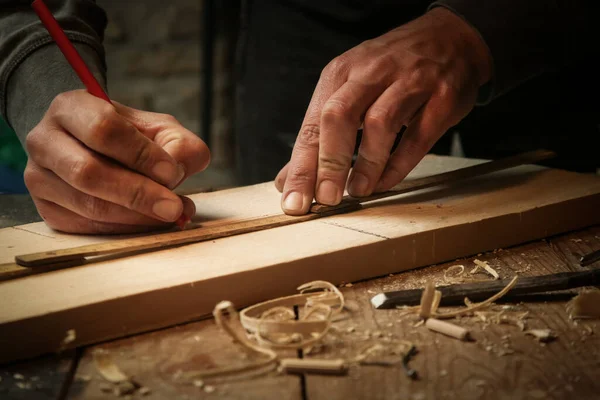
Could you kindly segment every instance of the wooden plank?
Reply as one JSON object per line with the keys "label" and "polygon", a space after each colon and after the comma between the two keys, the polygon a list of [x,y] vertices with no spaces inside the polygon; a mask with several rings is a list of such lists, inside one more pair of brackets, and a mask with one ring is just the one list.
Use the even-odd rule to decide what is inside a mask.
{"label": "wooden plank", "polygon": [[[107,343],[85,349],[68,394],[69,400],[105,400],[113,395],[102,391],[108,384],[98,373],[93,362],[93,351],[101,349],[109,352],[115,364],[126,374],[133,377],[138,384],[148,387],[151,391],[148,398],[153,399],[213,398],[270,400],[275,399],[301,400],[300,378],[296,376],[281,375],[274,371],[254,376],[246,374],[230,379],[215,381],[206,380],[205,384],[214,387],[214,391],[210,393],[193,385],[193,380],[183,380],[177,377],[196,371],[241,364],[251,361],[239,347],[232,344],[231,339],[216,327],[214,320],[211,319]],[[134,398],[143,398],[138,394]]]}
{"label": "wooden plank", "polygon": [[[455,182],[488,174],[521,165],[538,162],[556,156],[552,151],[539,150],[521,154],[507,158],[474,165],[460,169],[411,180],[406,180],[391,190],[361,198],[344,197],[339,205],[329,206],[314,203],[309,214],[302,216],[289,216],[284,214],[241,221],[212,227],[191,229],[184,231],[172,232],[109,242],[98,244],[86,245],[73,248],[19,255],[14,258],[20,266],[34,267],[39,266],[51,266],[57,263],[73,262],[77,265],[85,263],[86,257],[113,254],[146,251],[171,246],[205,241],[289,225],[316,219],[322,217],[356,211],[360,209],[359,203],[364,203],[441,185],[447,185]],[[4,271],[0,270],[0,274],[20,276],[15,269]]]}
{"label": "wooden plank", "polygon": [[71,377],[71,373],[76,363],[75,350],[71,350],[58,356],[47,356],[28,361],[4,365],[0,367],[0,398],[4,400],[54,400],[60,398],[64,393],[70,382]]}
{"label": "wooden plank", "polygon": [[[453,265],[464,264],[467,269],[474,266],[471,258],[355,284],[349,288],[341,288],[346,299],[357,304],[357,310],[350,319],[335,323],[341,336],[329,338],[322,352],[315,356],[326,358],[351,357],[371,343],[385,343],[385,338],[410,340],[416,344],[419,351],[410,365],[418,371],[420,380],[412,381],[404,375],[401,367],[363,366],[351,368],[348,377],[305,375],[307,398],[312,400],[357,398],[382,399],[529,399],[596,398],[600,390],[600,383],[597,378],[600,374],[600,321],[586,320],[575,323],[567,317],[564,298],[558,296],[559,301],[535,302],[514,305],[516,310],[529,311],[528,328],[550,328],[558,335],[557,340],[546,344],[540,344],[514,326],[490,324],[483,330],[483,325],[474,318],[463,318],[449,321],[470,328],[475,342],[464,342],[430,331],[423,326],[414,328],[415,318],[402,316],[402,310],[376,310],[369,306],[369,298],[382,291],[422,288],[427,281],[443,282],[443,270]],[[576,263],[568,263],[554,248],[600,247],[600,226],[590,230],[559,237],[548,241],[538,241],[522,246],[480,255],[475,257],[489,262],[504,278],[517,272],[526,276],[581,270]]]}
{"label": "wooden plank", "polygon": [[[70,346],[87,344],[184,322],[210,313],[217,300],[228,299],[240,307],[292,292],[300,284],[317,278],[336,282],[362,279],[439,262],[501,246],[507,246],[600,222],[600,181],[597,177],[535,167],[520,167],[463,183],[455,187],[436,188],[373,203],[358,212],[232,237],[82,266],[0,283],[0,360],[10,360],[52,351],[60,346],[68,330],[74,329],[78,334]],[[206,226],[279,213],[280,196],[270,183],[237,189],[193,196],[199,210],[198,221]],[[16,254],[58,249],[106,241],[106,237],[64,235],[52,231],[42,224],[32,224],[0,231],[0,263],[9,263]],[[428,156],[414,173],[414,178],[471,165],[472,160]],[[8,340],[18,336],[18,342]]]}

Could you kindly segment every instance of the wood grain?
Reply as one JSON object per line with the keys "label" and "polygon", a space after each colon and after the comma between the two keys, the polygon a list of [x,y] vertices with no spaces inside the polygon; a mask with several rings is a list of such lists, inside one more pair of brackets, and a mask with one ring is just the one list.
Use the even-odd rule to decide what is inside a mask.
{"label": "wood grain", "polygon": [[[333,358],[355,354],[365,343],[378,342],[385,343],[385,338],[404,339],[416,342],[419,352],[411,364],[420,374],[420,381],[410,381],[399,367],[386,367],[374,366],[353,368],[347,378],[309,375],[305,376],[307,397],[312,400],[358,398],[381,399],[532,399],[596,398],[600,390],[600,384],[597,379],[600,374],[600,321],[580,321],[575,323],[568,318],[563,297],[556,301],[523,303],[514,305],[514,310],[529,311],[528,328],[550,328],[558,335],[557,340],[542,345],[512,325],[484,325],[473,318],[463,318],[451,321],[469,328],[475,342],[464,342],[428,331],[424,326],[414,327],[415,318],[402,316],[402,310],[376,310],[368,306],[368,300],[376,292],[421,287],[428,281],[442,282],[444,269],[456,264],[464,264],[467,268],[475,266],[470,258],[376,280],[358,283],[343,289],[346,298],[358,304],[358,309],[351,319],[339,323],[342,340],[331,340],[319,356]],[[581,270],[577,263],[566,263],[565,258],[573,258],[571,251],[577,248],[600,248],[600,226],[577,234],[568,235],[547,241],[538,241],[527,245],[477,256],[480,260],[486,260],[506,278],[517,272],[528,276]],[[354,328],[353,333],[347,333],[349,328]],[[503,306],[495,306],[499,311]]]}
{"label": "wood grain", "polygon": [[[532,167],[520,167],[470,180],[457,186],[434,188],[370,203],[361,211],[287,226],[114,260],[110,260],[0,283],[0,359],[6,361],[53,351],[60,346],[68,330],[75,329],[78,337],[70,346],[78,346],[185,322],[210,313],[216,302],[227,298],[240,307],[294,292],[298,285],[318,278],[335,282],[356,280],[414,268],[501,246],[507,246],[600,222],[600,181],[597,177]],[[196,221],[208,227],[238,220],[268,216],[278,212],[280,197],[272,183],[193,196],[199,211]],[[0,263],[10,262],[15,255],[31,252],[50,251],[106,241],[114,238],[64,235],[52,231],[42,224],[32,224],[0,231]],[[474,161],[441,157],[427,157],[412,178],[464,167]]]}
{"label": "wood grain", "polygon": [[[93,361],[93,352],[99,348],[109,352],[115,364],[126,374],[133,377],[137,383],[150,389],[149,399],[217,398],[270,400],[277,399],[301,400],[300,377],[292,375],[280,375],[275,371],[256,376],[243,375],[223,381],[206,380],[205,384],[214,387],[214,391],[210,393],[193,385],[193,379],[182,380],[180,376],[197,371],[249,362],[244,352],[229,339],[215,324],[211,319],[120,340],[87,348],[83,355],[68,394],[69,400],[104,400],[113,394],[106,394],[102,389],[108,383],[98,374]],[[143,398],[138,393],[134,398]]]}

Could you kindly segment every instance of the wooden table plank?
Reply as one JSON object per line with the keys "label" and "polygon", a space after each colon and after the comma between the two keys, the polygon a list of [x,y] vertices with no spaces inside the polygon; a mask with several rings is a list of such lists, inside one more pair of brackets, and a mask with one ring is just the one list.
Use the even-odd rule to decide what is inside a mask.
{"label": "wooden table plank", "polygon": [[[296,400],[301,398],[300,377],[280,375],[275,371],[255,377],[219,382],[212,382],[206,379],[206,384],[214,387],[214,392],[208,393],[203,389],[194,386],[189,380],[185,383],[176,377],[183,374],[215,367],[244,363],[243,351],[221,332],[211,319],[115,341],[87,348],[82,357],[67,398],[73,400],[103,400],[116,397],[101,390],[108,384],[97,372],[93,360],[93,351],[97,349],[109,350],[114,362],[126,374],[133,377],[136,382],[151,389],[148,399],[182,399],[209,398],[246,399],[285,399]],[[137,393],[134,398],[142,398]]]}
{"label": "wooden table plank", "polygon": [[61,355],[43,357],[24,362],[17,363],[0,367],[0,399],[5,400],[53,400],[59,398],[62,392],[68,387],[70,380],[70,376],[76,362],[75,351],[71,350]]}
{"label": "wooden table plank", "polygon": [[[428,280],[439,282],[443,279],[443,271],[451,265],[464,264],[467,270],[474,266],[471,258],[356,284],[342,290],[347,298],[356,302],[359,306],[352,319],[338,323],[338,330],[343,333],[336,339],[329,337],[325,349],[318,357],[353,357],[368,343],[386,343],[386,338],[410,340],[418,346],[419,353],[411,364],[419,372],[421,380],[410,381],[399,367],[364,366],[351,368],[348,377],[306,375],[306,393],[309,400],[358,398],[381,399],[461,399],[592,398],[600,392],[600,384],[597,378],[600,374],[600,321],[579,321],[575,323],[568,318],[565,308],[565,301],[518,304],[513,309],[529,311],[530,317],[527,322],[529,328],[549,328],[558,334],[558,339],[550,343],[540,344],[514,326],[492,324],[485,326],[475,318],[463,318],[451,321],[472,329],[475,342],[465,343],[430,331],[423,326],[414,328],[415,317],[402,315],[402,310],[375,310],[367,303],[374,294],[384,291],[423,287]],[[475,257],[488,262],[505,278],[517,271],[526,276],[582,269],[572,262],[576,259],[572,252],[594,250],[600,247],[599,226],[580,232],[505,250],[483,254]],[[503,306],[498,304],[495,309],[501,310]]]}

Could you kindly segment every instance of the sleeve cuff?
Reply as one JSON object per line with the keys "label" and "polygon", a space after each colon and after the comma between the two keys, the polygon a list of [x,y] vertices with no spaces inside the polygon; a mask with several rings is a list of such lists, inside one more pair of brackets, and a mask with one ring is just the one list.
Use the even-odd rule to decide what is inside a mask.
{"label": "sleeve cuff", "polygon": [[[25,139],[30,130],[36,126],[43,117],[53,99],[59,94],[67,91],[85,88],[55,43],[50,40],[46,43],[40,43],[12,70],[4,91],[5,97],[2,101],[3,105],[3,112],[7,119],[8,124],[13,128],[23,145],[25,145]],[[101,85],[106,89],[106,70],[102,55],[98,51],[93,44],[84,43],[73,40],[75,47]]]}

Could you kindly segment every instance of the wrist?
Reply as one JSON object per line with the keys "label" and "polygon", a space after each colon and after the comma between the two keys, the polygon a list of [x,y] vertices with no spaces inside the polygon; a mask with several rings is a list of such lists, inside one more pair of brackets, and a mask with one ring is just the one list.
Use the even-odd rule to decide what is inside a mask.
{"label": "wrist", "polygon": [[493,62],[490,51],[486,43],[478,31],[468,22],[463,18],[445,7],[435,7],[425,14],[440,23],[439,27],[445,34],[449,35],[454,43],[458,43],[461,48],[462,55],[474,70],[480,87],[491,80],[493,73]]}

